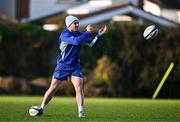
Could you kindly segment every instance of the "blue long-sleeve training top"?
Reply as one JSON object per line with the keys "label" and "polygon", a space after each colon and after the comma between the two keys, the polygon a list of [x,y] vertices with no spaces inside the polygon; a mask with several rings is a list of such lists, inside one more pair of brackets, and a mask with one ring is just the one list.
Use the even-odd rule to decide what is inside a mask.
{"label": "blue long-sleeve training top", "polygon": [[69,31],[67,28],[63,30],[59,37],[59,51],[57,61],[57,65],[59,64],[61,65],[66,64],[64,65],[74,66],[79,65],[80,61],[80,54],[81,44],[84,43],[89,46],[91,47],[96,43],[100,36],[97,34],[93,40],[90,39],[90,32],[86,32],[82,33],[78,31],[77,32],[73,32]]}

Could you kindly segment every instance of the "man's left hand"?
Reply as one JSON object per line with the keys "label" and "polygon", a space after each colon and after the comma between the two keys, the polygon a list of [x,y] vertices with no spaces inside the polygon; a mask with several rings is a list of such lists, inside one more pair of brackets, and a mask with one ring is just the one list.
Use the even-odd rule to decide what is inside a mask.
{"label": "man's left hand", "polygon": [[98,32],[99,37],[100,36],[104,34],[107,30],[107,26],[105,24],[105,26],[100,28]]}

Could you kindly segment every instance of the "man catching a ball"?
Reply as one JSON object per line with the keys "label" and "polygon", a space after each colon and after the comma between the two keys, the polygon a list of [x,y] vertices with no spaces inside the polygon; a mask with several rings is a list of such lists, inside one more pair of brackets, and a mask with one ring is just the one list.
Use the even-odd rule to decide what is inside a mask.
{"label": "man catching a ball", "polygon": [[57,64],[53,74],[52,80],[49,88],[46,92],[43,99],[42,103],[38,110],[39,111],[38,115],[42,115],[46,105],[48,104],[57,90],[61,82],[66,81],[67,81],[68,77],[70,77],[76,93],[76,99],[78,107],[78,116],[81,117],[85,117],[84,108],[84,103],[83,84],[83,78],[80,65],[80,54],[81,44],[84,43],[89,46],[91,47],[96,44],[101,36],[106,32],[107,28],[106,26],[103,27],[98,30],[98,34],[91,41],[90,36],[93,29],[91,25],[86,26],[86,32],[82,33],[78,31],[79,27],[79,20],[77,17],[73,16],[67,16],[65,20],[66,26],[67,28],[64,29],[60,35],[59,40],[59,51],[57,60]]}

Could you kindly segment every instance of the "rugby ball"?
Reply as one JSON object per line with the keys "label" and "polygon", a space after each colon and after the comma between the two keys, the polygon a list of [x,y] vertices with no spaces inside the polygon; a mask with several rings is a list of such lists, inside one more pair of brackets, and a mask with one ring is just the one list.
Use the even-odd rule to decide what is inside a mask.
{"label": "rugby ball", "polygon": [[43,111],[42,108],[41,108],[37,106],[32,106],[29,110],[29,115],[31,116],[35,116],[42,115]]}
{"label": "rugby ball", "polygon": [[150,40],[156,37],[158,33],[158,27],[157,29],[156,25],[151,25],[147,27],[144,31],[143,36],[146,40]]}

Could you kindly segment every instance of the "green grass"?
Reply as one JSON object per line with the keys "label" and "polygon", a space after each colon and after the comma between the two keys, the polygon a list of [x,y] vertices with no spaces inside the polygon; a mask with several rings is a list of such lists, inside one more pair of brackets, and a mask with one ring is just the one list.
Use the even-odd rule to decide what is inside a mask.
{"label": "green grass", "polygon": [[114,99],[106,98],[86,98],[85,101],[86,118],[79,119],[77,116],[77,109],[76,105],[75,98],[56,97],[51,101],[46,110],[43,116],[33,117],[29,116],[28,111],[29,108],[34,105],[40,105],[42,97],[35,97],[13,96],[0,96],[0,121],[133,121],[180,121],[180,100],[162,100],[140,99],[118,99],[112,98]]}

